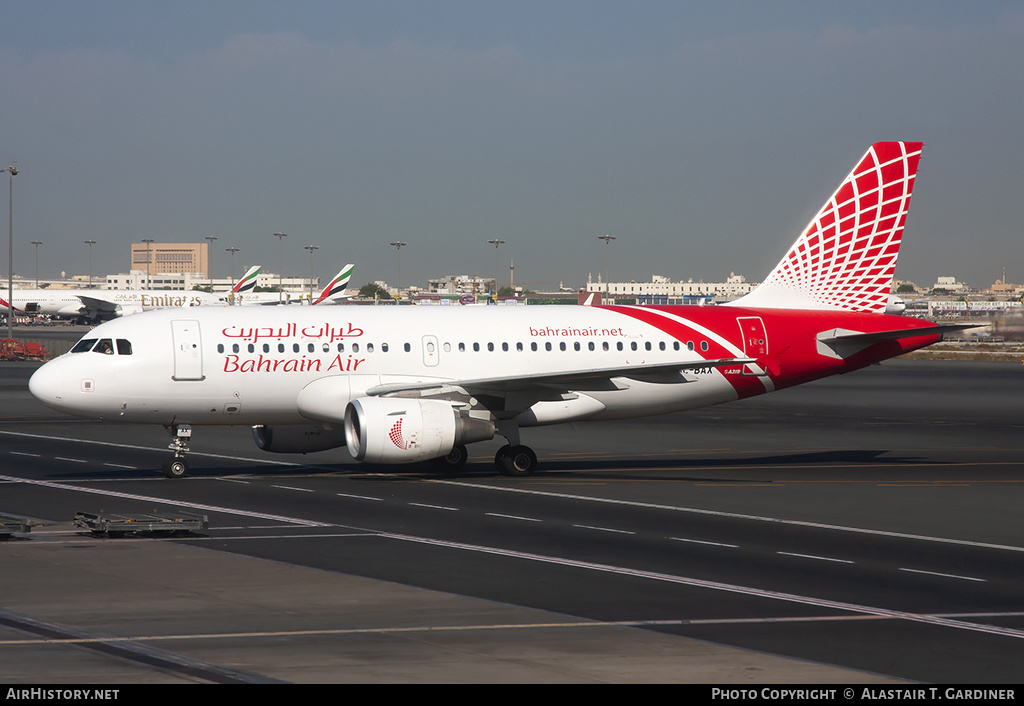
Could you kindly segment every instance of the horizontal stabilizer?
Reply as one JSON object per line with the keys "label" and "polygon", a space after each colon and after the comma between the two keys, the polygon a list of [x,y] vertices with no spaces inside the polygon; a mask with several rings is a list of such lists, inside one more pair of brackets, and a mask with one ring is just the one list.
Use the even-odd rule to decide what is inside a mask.
{"label": "horizontal stabilizer", "polygon": [[982,326],[979,324],[944,324],[928,327],[921,327],[866,333],[835,329],[818,334],[818,340],[824,343],[871,343],[888,340],[895,340],[930,335],[941,334]]}

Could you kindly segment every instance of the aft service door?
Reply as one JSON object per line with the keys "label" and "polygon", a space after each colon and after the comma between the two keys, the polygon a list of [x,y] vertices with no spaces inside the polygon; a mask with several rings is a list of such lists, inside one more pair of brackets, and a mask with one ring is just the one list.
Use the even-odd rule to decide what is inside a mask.
{"label": "aft service door", "polygon": [[177,381],[204,380],[203,370],[201,338],[198,321],[192,320],[174,320],[171,322],[174,353],[174,368],[173,379]]}
{"label": "aft service door", "polygon": [[764,324],[760,317],[741,317],[737,319],[740,326],[742,334],[743,347],[746,357],[760,359],[768,355],[768,344]]}

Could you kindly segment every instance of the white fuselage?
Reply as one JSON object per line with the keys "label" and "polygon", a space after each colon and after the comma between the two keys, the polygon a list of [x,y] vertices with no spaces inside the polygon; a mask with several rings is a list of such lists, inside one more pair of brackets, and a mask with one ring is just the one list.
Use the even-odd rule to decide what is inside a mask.
{"label": "white fuselage", "polygon": [[[743,350],[720,335],[693,322],[686,328],[695,332],[693,348],[647,323],[615,311],[588,307],[345,307],[288,308],[229,307],[151,312],[97,326],[85,339],[110,340],[115,353],[71,352],[47,364],[32,380],[32,393],[51,406],[73,414],[142,423],[209,425],[242,424],[292,424],[341,421],[347,402],[380,385],[426,381],[529,377],[540,374],[697,360],[713,357],[700,349],[705,340],[728,356],[743,356]],[[670,384],[622,378],[563,394],[553,390],[549,399],[532,402],[517,422],[525,426],[579,419],[646,415],[728,401],[739,395],[719,369],[695,370],[687,382]],[[516,391],[509,391],[502,407],[517,411]],[[762,392],[772,387],[766,377],[757,379]]]}
{"label": "white fuselage", "polygon": [[100,315],[118,316],[169,307],[222,306],[225,302],[225,295],[193,291],[70,289],[15,289],[12,294],[14,308],[19,312],[60,316],[87,316],[91,318]]}

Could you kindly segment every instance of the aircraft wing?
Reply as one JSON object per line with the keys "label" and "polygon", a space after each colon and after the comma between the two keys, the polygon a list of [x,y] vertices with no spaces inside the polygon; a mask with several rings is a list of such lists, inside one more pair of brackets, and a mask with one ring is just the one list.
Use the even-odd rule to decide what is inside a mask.
{"label": "aircraft wing", "polygon": [[84,306],[91,310],[104,313],[112,313],[117,310],[118,304],[100,298],[80,294],[76,294],[77,298],[81,301]]}
{"label": "aircraft wing", "polygon": [[616,388],[612,378],[626,378],[639,381],[669,384],[690,382],[695,379],[684,374],[689,370],[755,363],[754,358],[724,358],[720,359],[588,369],[529,375],[503,376],[462,380],[436,380],[424,382],[382,384],[370,388],[365,392],[371,396],[397,395],[403,393],[435,394],[442,391],[458,388],[472,394],[535,390],[541,389],[552,390],[608,390]]}

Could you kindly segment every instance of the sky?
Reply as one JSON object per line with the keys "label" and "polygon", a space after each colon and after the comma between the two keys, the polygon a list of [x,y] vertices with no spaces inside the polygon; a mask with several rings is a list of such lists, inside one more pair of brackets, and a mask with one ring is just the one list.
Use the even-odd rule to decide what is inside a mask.
{"label": "sky", "polygon": [[276,0],[0,0],[0,168],[17,161],[13,187],[14,271],[33,279],[37,239],[40,278],[89,273],[89,239],[95,276],[128,271],[131,242],[200,242],[213,235],[212,274],[230,276],[233,246],[236,277],[252,264],[307,277],[311,264],[306,245],[318,245],[312,269],[322,280],[354,261],[354,285],[381,280],[426,286],[427,278],[474,273],[506,282],[514,260],[516,284],[535,289],[584,286],[588,278],[646,281],[655,273],[675,280],[722,281],[733,271],[755,282],[765,277],[872,142],[887,139],[925,142],[896,277],[929,286],[942,274],[985,288],[1001,277],[1024,283],[1020,205],[1024,192],[1024,3],[938,0],[890,2],[516,0]]}

